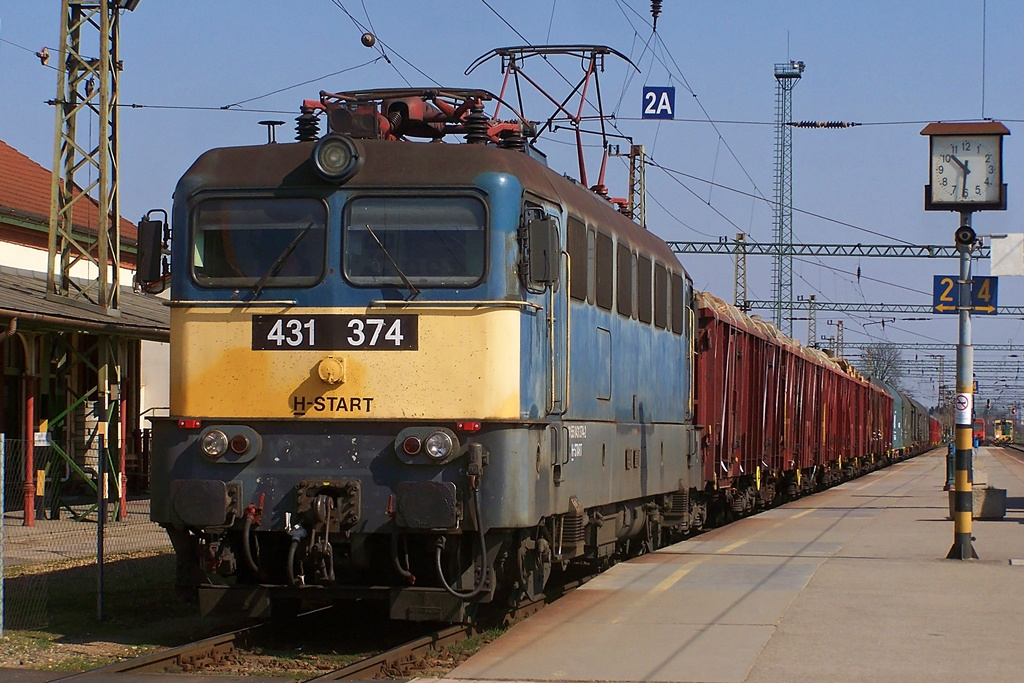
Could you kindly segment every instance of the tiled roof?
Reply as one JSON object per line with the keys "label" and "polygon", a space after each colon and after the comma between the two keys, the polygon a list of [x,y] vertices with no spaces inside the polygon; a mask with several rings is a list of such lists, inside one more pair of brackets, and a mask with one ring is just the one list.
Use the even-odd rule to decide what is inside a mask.
{"label": "tiled roof", "polygon": [[[49,224],[51,189],[51,172],[3,141],[0,141],[0,211],[5,209],[27,218],[39,221],[44,226]],[[85,232],[94,233],[96,220],[96,202],[91,198],[88,205],[83,203],[76,206],[73,212],[74,225]],[[120,231],[122,240],[133,242],[137,239],[137,228],[132,222],[122,217]]]}

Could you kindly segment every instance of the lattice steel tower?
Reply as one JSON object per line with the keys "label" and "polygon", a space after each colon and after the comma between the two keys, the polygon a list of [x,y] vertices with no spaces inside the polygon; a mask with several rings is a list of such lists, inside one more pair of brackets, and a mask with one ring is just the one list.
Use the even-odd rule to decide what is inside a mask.
{"label": "lattice steel tower", "polygon": [[772,278],[773,300],[775,304],[774,322],[787,336],[792,336],[793,268],[792,185],[792,129],[788,124],[792,119],[792,92],[804,69],[803,61],[792,61],[774,65],[774,74],[777,83],[776,100],[776,134],[775,141],[776,163],[774,205],[775,209],[774,240],[777,251]]}
{"label": "lattice steel tower", "polygon": [[[119,229],[118,80],[120,67],[118,31],[121,9],[134,9],[138,0],[102,0],[91,2],[63,0],[58,91],[54,103],[57,109],[55,143],[52,177],[47,298],[72,303],[107,314],[117,314],[119,305],[120,233]],[[86,231],[82,233],[72,225],[76,222]]]}

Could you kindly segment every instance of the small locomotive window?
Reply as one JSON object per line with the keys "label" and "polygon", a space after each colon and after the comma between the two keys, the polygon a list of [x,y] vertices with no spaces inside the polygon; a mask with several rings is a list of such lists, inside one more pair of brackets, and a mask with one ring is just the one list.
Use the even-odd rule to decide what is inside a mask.
{"label": "small locomotive window", "polygon": [[638,305],[637,316],[640,322],[651,324],[652,316],[652,263],[649,257],[640,255],[637,259],[637,301]]}
{"label": "small locomotive window", "polygon": [[195,207],[193,218],[192,272],[199,285],[235,287],[260,285],[264,287],[310,286],[320,281],[325,269],[327,211],[323,201],[309,198],[219,198],[204,200]]}
{"label": "small locomotive window", "polygon": [[588,264],[587,233],[585,225],[580,220],[570,216],[568,220],[568,252],[570,259],[571,276],[570,285],[570,296],[576,300],[583,301],[587,299],[587,286]]}
{"label": "small locomotive window", "polygon": [[654,320],[655,326],[661,329],[666,329],[668,325],[668,271],[662,264],[655,264],[654,277]]}
{"label": "small locomotive window", "polygon": [[356,285],[405,287],[407,282],[419,287],[459,287],[477,284],[484,276],[486,233],[486,212],[483,203],[477,198],[468,196],[390,197],[358,197],[347,205],[345,220],[344,271],[347,279]]}
{"label": "small locomotive window", "polygon": [[620,243],[617,248],[616,269],[617,275],[616,279],[617,291],[617,311],[623,316],[628,317],[632,316],[633,293],[633,281],[632,254],[628,246]]}
{"label": "small locomotive window", "polygon": [[596,275],[595,273],[596,263],[596,232],[592,229],[587,229],[587,259],[588,263],[587,272],[587,302],[592,305],[595,303]]}
{"label": "small locomotive window", "polygon": [[613,245],[611,237],[599,232],[596,235],[596,302],[599,307],[605,310],[611,310],[613,301]]}
{"label": "small locomotive window", "polygon": [[684,311],[686,307],[686,303],[683,290],[683,280],[681,275],[676,273],[671,273],[671,291],[672,331],[677,334],[681,334],[683,330]]}

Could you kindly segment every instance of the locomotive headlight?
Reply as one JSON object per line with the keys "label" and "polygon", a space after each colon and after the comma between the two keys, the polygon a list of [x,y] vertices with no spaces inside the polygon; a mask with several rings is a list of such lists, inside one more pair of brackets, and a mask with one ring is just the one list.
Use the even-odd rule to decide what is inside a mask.
{"label": "locomotive headlight", "polygon": [[228,438],[222,431],[214,429],[209,431],[202,437],[200,445],[201,449],[206,456],[213,458],[218,458],[224,455],[227,451],[229,444]]}
{"label": "locomotive headlight", "polygon": [[438,460],[442,460],[451,454],[454,446],[452,438],[447,434],[443,432],[433,432],[424,442],[423,450],[432,458]]}
{"label": "locomotive headlight", "polygon": [[355,144],[350,138],[336,135],[331,135],[321,139],[314,147],[312,158],[317,171],[326,179],[337,182],[342,182],[347,180],[355,174],[360,158]]}

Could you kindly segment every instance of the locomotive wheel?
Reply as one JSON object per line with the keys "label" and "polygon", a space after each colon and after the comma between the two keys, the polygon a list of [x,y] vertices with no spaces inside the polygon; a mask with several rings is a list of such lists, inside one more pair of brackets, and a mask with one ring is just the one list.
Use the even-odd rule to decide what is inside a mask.
{"label": "locomotive wheel", "polygon": [[543,594],[543,590],[551,574],[552,564],[550,545],[545,537],[534,538],[524,538],[518,543],[516,573],[516,578],[521,596],[533,601]]}
{"label": "locomotive wheel", "polygon": [[663,528],[659,522],[648,517],[645,531],[644,548],[639,552],[642,554],[658,550],[663,544]]}

